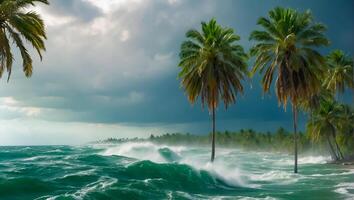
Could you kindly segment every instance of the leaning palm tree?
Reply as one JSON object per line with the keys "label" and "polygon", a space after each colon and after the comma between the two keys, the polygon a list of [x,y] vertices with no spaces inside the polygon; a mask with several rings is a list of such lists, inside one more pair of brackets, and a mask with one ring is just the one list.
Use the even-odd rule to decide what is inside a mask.
{"label": "leaning palm tree", "polygon": [[45,29],[43,21],[39,15],[32,11],[27,11],[24,9],[33,6],[37,2],[48,4],[48,0],[0,0],[0,79],[6,70],[8,75],[7,80],[8,82],[11,75],[13,62],[14,58],[11,49],[11,40],[17,47],[21,55],[23,63],[23,71],[28,78],[32,75],[33,68],[32,63],[32,59],[24,44],[24,42],[30,43],[39,55],[40,59],[42,59],[42,53],[45,49],[44,41],[46,38]]}
{"label": "leaning palm tree", "polygon": [[277,7],[269,12],[269,18],[262,17],[258,19],[258,24],[264,29],[251,32],[250,40],[255,40],[257,43],[251,49],[251,55],[256,57],[255,63],[253,69],[253,74],[257,71],[264,74],[262,82],[264,92],[269,92],[275,74],[276,78],[275,87],[279,103],[284,105],[285,109],[287,104],[290,99],[292,106],[293,116],[295,152],[295,161],[294,172],[297,173],[297,113],[298,105],[305,99],[309,99],[320,90],[321,82],[321,76],[325,70],[325,59],[315,50],[319,47],[328,45],[330,43],[323,34],[326,29],[324,25],[313,22],[311,13],[308,11],[301,13],[294,10]]}
{"label": "leaning palm tree", "polygon": [[338,91],[340,93],[344,93],[345,88],[349,88],[354,89],[353,59],[349,56],[345,55],[343,51],[339,50],[333,50],[327,57],[327,62],[329,66],[328,73],[324,83],[325,87],[335,93]]}
{"label": "leaning palm tree", "polygon": [[344,109],[343,105],[337,103],[333,100],[328,101],[322,101],[320,107],[316,110],[312,120],[307,125],[309,135],[312,140],[317,141],[321,139],[326,139],[328,142],[332,156],[336,160],[344,158],[341,150],[336,139],[337,131],[340,130],[341,126],[345,120],[343,120],[344,114]]}
{"label": "leaning palm tree", "polygon": [[236,101],[237,92],[243,93],[243,87],[241,82],[248,73],[246,64],[247,56],[244,52],[243,48],[235,43],[241,38],[234,33],[233,29],[229,28],[225,28],[217,24],[216,20],[212,19],[208,23],[202,22],[202,32],[192,29],[186,33],[187,40],[182,43],[180,54],[180,61],[179,65],[181,69],[179,76],[181,79],[181,85],[184,89],[189,101],[193,104],[200,98],[203,108],[206,103],[210,112],[212,112],[212,145],[211,160],[213,163],[215,156],[215,110],[222,99],[226,109],[232,103]]}
{"label": "leaning palm tree", "polygon": [[345,152],[350,155],[354,155],[354,111],[353,107],[343,104],[341,106],[341,113],[340,118],[341,116],[340,122],[338,125],[338,132],[337,136],[338,142],[339,145],[345,147],[343,148]]}

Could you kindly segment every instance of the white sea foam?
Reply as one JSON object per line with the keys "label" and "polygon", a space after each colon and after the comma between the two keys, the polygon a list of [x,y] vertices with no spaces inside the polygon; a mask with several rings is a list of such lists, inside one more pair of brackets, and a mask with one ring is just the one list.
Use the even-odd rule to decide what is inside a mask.
{"label": "white sea foam", "polygon": [[24,161],[33,161],[41,159],[49,158],[51,156],[35,156],[31,157],[22,159]]}
{"label": "white sea foam", "polygon": [[74,199],[79,200],[83,200],[87,193],[94,191],[103,191],[108,187],[114,184],[119,180],[114,178],[108,177],[101,177],[100,179],[95,182],[89,184],[84,187],[73,194],[71,195]]}
{"label": "white sea foam", "polygon": [[333,191],[335,192],[343,195],[347,197],[346,198],[347,200],[354,199],[354,193],[349,192],[349,190],[354,190],[354,182],[343,182],[345,183],[341,183],[335,186],[337,188]]}
{"label": "white sea foam", "polygon": [[215,163],[208,162],[203,166],[199,169],[203,169],[208,171],[213,175],[218,178],[223,180],[229,184],[233,186],[237,186],[254,187],[258,187],[255,185],[250,185],[246,184],[246,183],[242,177],[241,172],[238,168],[229,168],[221,163],[220,163],[216,161]]}
{"label": "white sea foam", "polygon": [[323,177],[334,176],[338,176],[349,175],[354,174],[354,170],[350,170],[348,171],[337,173],[321,174],[313,174],[309,176],[318,177]]}
{"label": "white sea foam", "polygon": [[52,150],[46,152],[48,153],[57,153],[64,152],[60,149],[56,149]]}
{"label": "white sea foam", "polygon": [[203,199],[218,200],[228,200],[232,199],[239,200],[276,200],[278,199],[273,197],[267,196],[263,198],[261,197],[252,197],[238,196],[234,197],[236,196],[218,196],[216,197],[212,197],[210,198],[206,197]]}
{"label": "white sea foam", "polygon": [[298,164],[324,164],[331,160],[331,158],[326,156],[307,156],[305,157],[300,157],[298,162],[300,163]]}
{"label": "white sea foam", "polygon": [[117,155],[122,156],[129,157],[141,160],[151,160],[151,161],[160,163],[165,161],[162,156],[158,153],[158,146],[152,143],[148,142],[127,142],[129,143],[125,143],[112,147],[110,147],[104,151],[102,155],[106,156]]}
{"label": "white sea foam", "polygon": [[148,183],[154,180],[164,181],[163,180],[162,178],[149,178],[142,181],[145,183]]}
{"label": "white sea foam", "polygon": [[169,148],[172,151],[178,155],[180,155],[180,153],[186,149],[186,147],[180,146],[175,146],[157,145],[150,142],[128,142],[126,143],[120,144],[116,146],[112,146],[107,148],[102,154],[102,155],[106,156],[117,155],[122,156],[129,157],[141,160],[150,160],[154,162],[160,163],[167,162],[165,158],[161,156],[160,152],[159,154],[159,149],[165,148]]}
{"label": "white sea foam", "polygon": [[83,176],[90,175],[95,174],[93,173],[97,170],[93,169],[88,169],[90,170],[86,170],[73,173],[67,174],[60,178],[65,178],[75,176]]}
{"label": "white sea foam", "polygon": [[288,184],[297,182],[301,177],[300,175],[284,171],[277,170],[273,170],[268,172],[260,174],[253,174],[248,177],[253,181],[262,181],[275,182],[278,184]]}
{"label": "white sea foam", "polygon": [[[162,148],[167,148],[169,149],[181,157],[183,151],[187,148],[183,146],[175,146],[157,145],[150,142],[128,142],[114,147],[110,147],[105,150],[102,155],[108,156],[113,155],[117,155],[130,157],[142,160],[149,160],[154,162],[161,163],[167,162],[161,155],[158,150]],[[209,163],[209,154],[204,156],[198,157],[190,157],[186,156],[182,157],[180,163],[186,164],[198,170],[206,170],[215,177],[224,181],[233,186],[258,187],[255,185],[249,185],[245,183],[244,178],[240,175],[242,174],[238,168],[225,166],[225,163],[217,160],[213,163]],[[222,150],[221,153],[226,154],[230,153],[230,151]]]}
{"label": "white sea foam", "polygon": [[242,197],[238,199],[240,200],[276,200],[278,199],[273,197],[267,196],[263,198],[257,197],[259,198],[255,197]]}
{"label": "white sea foam", "polygon": [[[298,163],[299,165],[310,164],[324,164],[331,160],[331,158],[326,156],[303,156],[298,158]],[[275,160],[275,164],[280,165],[292,165],[294,163],[294,159],[284,158],[282,159]]]}

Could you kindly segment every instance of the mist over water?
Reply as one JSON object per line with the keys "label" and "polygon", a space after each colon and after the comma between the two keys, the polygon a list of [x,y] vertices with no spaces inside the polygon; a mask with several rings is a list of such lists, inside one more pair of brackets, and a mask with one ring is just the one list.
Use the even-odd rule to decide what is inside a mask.
{"label": "mist over water", "polygon": [[345,168],[341,166],[325,164],[329,158],[324,156],[304,156],[299,158],[299,174],[293,174],[293,156],[285,154],[261,152],[251,152],[235,149],[217,149],[216,159],[214,163],[210,163],[210,148],[158,145],[148,142],[134,143],[130,142],[119,144],[103,144],[80,146],[47,146],[25,147],[0,147],[0,200],[33,199],[41,200],[66,199],[332,199],[354,199],[354,169]]}

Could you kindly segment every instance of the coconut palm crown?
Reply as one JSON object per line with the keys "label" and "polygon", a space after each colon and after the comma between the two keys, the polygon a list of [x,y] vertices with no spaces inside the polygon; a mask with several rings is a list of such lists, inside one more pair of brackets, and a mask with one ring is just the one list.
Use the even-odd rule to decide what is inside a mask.
{"label": "coconut palm crown", "polygon": [[319,47],[330,45],[324,34],[326,28],[323,24],[313,22],[312,13],[308,11],[302,13],[290,8],[286,9],[278,7],[269,12],[269,18],[259,17],[258,24],[264,29],[251,32],[250,39],[256,41],[256,45],[251,50],[251,55],[257,57],[252,72],[259,71],[264,74],[262,82],[264,92],[269,92],[275,72],[276,74],[276,83],[275,81],[276,94],[280,103],[283,103],[285,107],[288,99],[294,104],[300,103],[301,99],[308,99],[319,90],[321,85],[320,76],[325,72],[326,66],[325,60],[316,49]]}
{"label": "coconut palm crown", "polygon": [[247,56],[244,52],[243,47],[234,43],[241,38],[230,28],[224,28],[217,24],[215,19],[211,19],[208,23],[202,22],[202,32],[195,30],[190,30],[185,34],[188,40],[183,42],[181,46],[180,57],[180,64],[181,70],[178,76],[182,79],[181,84],[187,95],[190,102],[195,103],[200,96],[202,105],[207,104],[209,110],[217,107],[221,98],[226,108],[230,104],[235,102],[237,92],[243,92],[243,87],[241,82],[247,73],[247,63],[246,65]]}
{"label": "coconut palm crown", "polygon": [[0,0],[0,79],[5,71],[7,71],[8,77],[8,82],[11,75],[14,57],[11,48],[11,41],[18,48],[22,58],[23,64],[22,63],[24,74],[28,77],[32,76],[33,67],[32,65],[33,61],[24,43],[27,42],[32,45],[39,55],[40,59],[42,59],[42,53],[45,49],[44,39],[46,39],[45,28],[43,21],[37,13],[32,11],[26,11],[26,8],[33,6],[37,2],[48,4],[48,0]]}
{"label": "coconut palm crown", "polygon": [[329,66],[327,79],[326,77],[325,82],[325,87],[333,92],[339,91],[339,92],[343,93],[346,87],[352,88],[353,89],[354,88],[353,59],[349,56],[345,55],[344,51],[338,50],[333,50],[327,57],[327,62]]}

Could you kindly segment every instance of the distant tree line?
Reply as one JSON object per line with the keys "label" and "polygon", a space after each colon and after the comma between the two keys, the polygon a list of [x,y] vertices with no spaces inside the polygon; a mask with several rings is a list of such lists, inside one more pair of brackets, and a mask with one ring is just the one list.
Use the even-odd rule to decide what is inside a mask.
{"label": "distant tree line", "polygon": [[[290,132],[283,128],[279,128],[274,132],[261,132],[250,129],[242,129],[238,131],[232,131],[216,132],[215,142],[219,147],[228,148],[240,148],[245,150],[260,151],[265,151],[282,152],[293,153],[293,145],[294,135]],[[198,135],[187,133],[167,133],[162,135],[155,135],[151,134],[148,140],[149,141],[160,144],[177,145],[209,146],[212,139],[212,134],[204,135]],[[299,151],[302,152],[308,152],[322,154],[328,154],[327,140],[318,140],[314,141],[311,134],[307,134],[299,131],[298,139]],[[354,141],[352,142],[340,142],[339,145],[343,151],[345,157],[350,157],[354,155]],[[345,136],[339,136],[338,141],[347,141],[340,138]]]}

